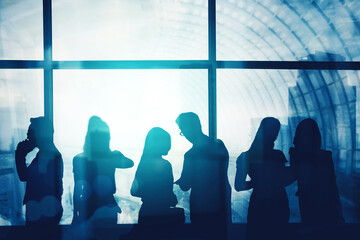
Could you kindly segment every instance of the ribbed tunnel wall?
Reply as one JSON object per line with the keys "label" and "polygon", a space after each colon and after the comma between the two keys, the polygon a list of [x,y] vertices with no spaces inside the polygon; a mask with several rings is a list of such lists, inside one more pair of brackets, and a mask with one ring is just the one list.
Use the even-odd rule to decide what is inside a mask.
{"label": "ribbed tunnel wall", "polygon": [[[316,119],[322,131],[322,147],[332,151],[340,188],[343,197],[355,204],[359,201],[358,187],[359,165],[359,110],[359,93],[360,73],[355,71],[319,70],[288,70],[220,70],[219,83],[219,134],[225,136],[235,131],[240,139],[243,132],[253,136],[262,117],[269,116],[277,116],[283,123],[277,145],[286,155],[291,144],[297,124],[303,119],[309,117]],[[238,60],[317,61],[358,61],[360,57],[360,5],[355,1],[237,1],[217,1],[217,57],[221,60]],[[242,144],[230,143],[234,155],[247,149],[252,137],[245,136],[246,141]],[[252,130],[244,131],[241,127],[244,118],[252,119]],[[232,122],[229,118],[236,118]],[[238,109],[238,114],[233,113]]]}

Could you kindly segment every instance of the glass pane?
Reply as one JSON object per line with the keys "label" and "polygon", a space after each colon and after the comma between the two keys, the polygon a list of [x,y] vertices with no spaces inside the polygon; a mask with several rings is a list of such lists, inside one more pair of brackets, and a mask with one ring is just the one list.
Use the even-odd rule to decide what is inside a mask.
{"label": "glass pane", "polygon": [[113,0],[92,1],[82,0],[75,1],[69,0],[53,0],[54,59],[59,60],[149,60],[161,60],[168,59],[173,60],[206,59],[208,50],[207,15],[207,0],[176,0],[153,0],[141,1],[125,0],[121,1]]}
{"label": "glass pane", "polygon": [[[360,6],[356,0],[349,0],[345,1],[335,0],[324,1],[320,0],[291,0],[287,1],[277,0],[261,0],[257,1],[247,0],[238,1],[230,0],[217,0],[217,57],[221,60],[317,60],[342,60],[351,61],[360,59],[360,29],[358,25]],[[333,53],[336,55],[327,55]]]}
{"label": "glass pane", "polygon": [[23,60],[39,60],[43,59],[43,25],[42,0],[2,0],[0,3],[0,59]]}
{"label": "glass pane", "polygon": [[27,138],[27,131],[30,124],[30,118],[43,115],[44,104],[43,95],[43,70],[0,70],[0,184],[1,188],[0,193],[0,200],[1,204],[0,211],[0,225],[19,225],[24,224],[25,218],[23,207],[23,200],[25,188],[25,183],[20,181],[16,171],[15,162],[15,149],[18,143]]}
{"label": "glass pane", "polygon": [[[208,119],[207,70],[71,70],[55,70],[54,75],[54,111],[55,139],[56,144],[63,157],[65,169],[64,176],[64,192],[63,196],[64,208],[63,224],[71,224],[72,216],[72,201],[74,184],[72,160],[75,155],[82,152],[89,118],[94,115],[101,117],[110,126],[111,136],[111,149],[120,151],[135,162],[135,166],[130,169],[121,169],[116,171],[116,180],[117,190],[115,197],[122,211],[118,219],[118,223],[137,223],[138,211],[141,203],[140,199],[130,195],[130,189],[134,174],[142,153],[147,132],[153,127],[161,127],[170,133],[172,145],[169,155],[164,157],[172,164],[175,181],[179,178],[182,168],[184,154],[191,146],[184,137],[179,136],[180,132],[175,122],[178,115],[182,112],[192,111],[197,113],[201,120],[204,132],[208,133]],[[185,208],[188,214],[188,195],[175,186],[174,190],[178,197],[179,205]]]}
{"label": "glass pane", "polygon": [[[359,117],[359,101],[360,71],[330,71],[326,70],[318,71],[309,70],[305,71],[285,70],[218,70],[218,137],[224,141],[230,153],[229,177],[231,184],[234,184],[237,157],[243,152],[248,150],[253,140],[262,118],[272,116],[280,120],[281,124],[280,132],[274,147],[281,150],[289,161],[289,148],[293,146],[293,139],[297,125],[302,120],[309,117],[315,119],[319,126],[322,137],[322,148],[331,151],[335,167],[337,184],[342,202],[343,212],[346,222],[360,222],[360,216],[356,210],[359,205],[358,199],[359,185],[356,185],[356,180],[359,175],[359,135],[360,130]],[[233,222],[246,222],[248,204],[251,190],[239,192],[233,191],[232,199],[233,209]],[[290,217],[290,222],[300,222],[300,217],[298,207],[298,200],[295,194],[297,188],[296,183],[292,183],[287,189],[291,212]]]}

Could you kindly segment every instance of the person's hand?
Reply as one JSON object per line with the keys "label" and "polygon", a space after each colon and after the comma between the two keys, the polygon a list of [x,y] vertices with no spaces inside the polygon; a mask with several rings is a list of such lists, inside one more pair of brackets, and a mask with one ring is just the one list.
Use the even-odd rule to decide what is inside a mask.
{"label": "person's hand", "polygon": [[176,206],[178,202],[177,198],[175,194],[172,194],[170,202],[170,206],[173,207],[175,207]]}
{"label": "person's hand", "polygon": [[30,141],[26,139],[26,140],[20,142],[17,146],[17,150],[23,152],[24,154],[28,154],[30,152],[35,148],[35,144],[34,144]]}
{"label": "person's hand", "polygon": [[187,183],[185,179],[181,178],[179,179],[173,183],[179,186],[181,190],[186,191],[187,191],[192,187],[188,184],[190,183]]}

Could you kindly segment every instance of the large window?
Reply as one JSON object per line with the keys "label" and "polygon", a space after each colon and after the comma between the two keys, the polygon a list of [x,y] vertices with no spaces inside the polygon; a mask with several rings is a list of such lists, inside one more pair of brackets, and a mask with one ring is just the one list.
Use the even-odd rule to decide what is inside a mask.
{"label": "large window", "polygon": [[[134,160],[137,167],[143,150],[146,134],[152,127],[157,126],[161,127],[170,133],[172,145],[171,152],[165,157],[172,163],[175,180],[180,177],[183,161],[183,154],[192,146],[179,135],[179,131],[175,121],[179,113],[191,111],[197,112],[202,120],[204,129],[207,134],[208,130],[207,107],[207,70],[180,70],[174,69],[166,70],[162,69],[152,70],[54,70],[54,110],[55,142],[63,156],[65,162],[63,203],[65,211],[63,223],[70,223],[72,218],[72,208],[71,204],[73,188],[72,158],[82,151],[83,147],[89,118],[94,115],[99,116],[109,124],[111,135],[111,148],[119,150],[128,157]],[[141,204],[141,200],[130,195],[130,189],[134,176],[136,168],[128,170],[118,170],[116,174],[117,191],[115,195],[119,205],[125,209],[119,219],[119,223],[137,222],[138,211]],[[188,202],[188,196],[181,194],[180,189],[176,188],[180,205]]]}
{"label": "large window", "polygon": [[207,1],[180,1],[158,0],[137,1],[127,0],[118,1],[114,0],[93,1],[90,5],[88,0],[73,1],[69,0],[53,0],[53,43],[54,59],[59,60],[191,60],[207,59],[207,20],[208,16]]}
{"label": "large window", "polygon": [[[175,121],[178,113],[194,110],[200,117],[204,130],[211,138],[222,138],[230,154],[229,181],[233,187],[236,157],[248,149],[262,117],[273,116],[281,121],[281,130],[275,146],[288,156],[297,123],[310,116],[317,121],[321,130],[323,148],[332,151],[345,218],[349,222],[360,222],[360,214],[355,210],[359,207],[360,191],[360,71],[360,6],[356,0],[258,0],[138,0],[71,1],[67,0],[0,0],[0,184],[7,187],[0,190],[0,225],[16,225],[24,223],[24,210],[22,206],[24,186],[17,177],[14,162],[14,147],[25,137],[30,118],[44,114],[54,121],[55,142],[63,156],[65,166],[63,203],[64,209],[62,224],[71,223],[73,185],[72,158],[82,151],[88,119],[97,114],[109,124],[111,133],[111,148],[120,150],[135,161],[135,168],[128,170],[118,170],[116,174],[117,191],[115,197],[123,212],[119,216],[118,223],[135,223],[141,200],[130,196],[129,191],[142,150],[147,131],[154,126],[161,126],[171,134],[173,147],[167,158],[172,163],[175,178],[179,177],[182,168],[183,154],[191,147],[179,134]],[[233,222],[246,222],[247,207],[251,190],[238,193],[233,190],[232,197]],[[287,188],[290,204],[292,222],[299,222],[298,202],[295,195],[296,183]],[[188,221],[188,194],[175,187],[180,205],[185,208]]]}

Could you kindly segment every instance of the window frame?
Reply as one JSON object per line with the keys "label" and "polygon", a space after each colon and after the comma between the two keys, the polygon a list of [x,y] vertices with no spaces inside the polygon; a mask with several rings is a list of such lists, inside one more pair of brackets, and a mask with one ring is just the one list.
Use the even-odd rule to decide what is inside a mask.
{"label": "window frame", "polygon": [[59,69],[208,69],[208,110],[209,132],[210,137],[214,139],[217,137],[217,75],[217,69],[248,69],[307,70],[360,70],[360,61],[218,61],[216,57],[216,0],[208,0],[208,60],[149,60],[111,61],[107,60],[103,61],[54,61],[52,47],[52,0],[43,0],[43,40],[44,60],[0,60],[0,69],[44,69],[44,113],[52,122],[53,118],[53,71]]}

